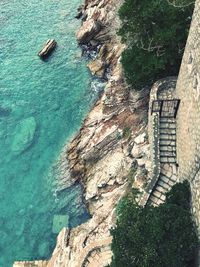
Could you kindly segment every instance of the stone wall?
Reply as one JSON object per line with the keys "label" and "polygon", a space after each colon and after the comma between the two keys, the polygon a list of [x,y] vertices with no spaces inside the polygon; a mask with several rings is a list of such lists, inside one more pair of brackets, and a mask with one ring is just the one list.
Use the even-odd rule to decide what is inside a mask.
{"label": "stone wall", "polygon": [[191,26],[187,43],[178,79],[176,91],[177,96],[181,101],[177,117],[177,154],[179,167],[178,170],[178,176],[180,181],[187,179],[191,182],[192,193],[193,213],[200,233],[200,157],[200,1],[197,0],[196,3]]}

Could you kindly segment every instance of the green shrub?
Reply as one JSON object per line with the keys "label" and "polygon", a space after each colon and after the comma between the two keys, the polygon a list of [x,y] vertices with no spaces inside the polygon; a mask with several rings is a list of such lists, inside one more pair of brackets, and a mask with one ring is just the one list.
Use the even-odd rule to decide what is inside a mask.
{"label": "green shrub", "polygon": [[195,227],[192,218],[189,206],[190,204],[190,188],[188,183],[184,182],[173,187],[173,188],[167,195],[166,202],[158,207],[148,206],[143,208],[136,203],[135,198],[136,197],[135,193],[130,194],[120,202],[117,212],[117,222],[116,226],[111,232],[113,237],[112,246],[112,250],[114,255],[110,267],[192,267],[192,261],[194,258],[194,254],[198,244],[198,240]]}
{"label": "green shrub", "polygon": [[127,176],[128,180],[130,186],[131,188],[135,179],[136,171],[136,169],[132,167],[131,166],[129,173],[128,174],[128,178]]}
{"label": "green shrub", "polygon": [[150,85],[158,79],[171,75],[177,75],[179,70],[187,37],[194,5],[192,4],[190,0],[180,0],[176,3],[180,5],[182,3],[185,7],[177,7],[173,6],[174,0],[126,0],[119,10],[119,14],[122,24],[118,34],[122,37],[122,41],[127,44],[127,48],[122,55],[122,63],[127,81],[131,85],[136,89],[140,89],[145,86]]}
{"label": "green shrub", "polygon": [[125,127],[123,130],[122,137],[125,139],[129,139],[131,135],[131,128],[129,127]]}

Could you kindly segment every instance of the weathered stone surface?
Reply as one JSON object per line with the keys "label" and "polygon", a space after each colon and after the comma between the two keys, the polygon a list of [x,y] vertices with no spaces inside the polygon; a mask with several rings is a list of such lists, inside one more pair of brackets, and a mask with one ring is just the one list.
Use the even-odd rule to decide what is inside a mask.
{"label": "weathered stone surface", "polygon": [[145,142],[146,134],[147,133],[142,133],[141,135],[137,136],[134,140],[134,141],[137,145],[142,144]]}
{"label": "weathered stone surface", "polygon": [[148,175],[147,171],[144,166],[146,164],[141,165],[143,166],[139,166],[138,170],[137,168],[137,173],[136,173],[133,185],[134,188],[143,189],[147,181],[147,173]]}
{"label": "weathered stone surface", "polygon": [[97,59],[97,60],[92,61],[88,64],[88,68],[89,68],[93,76],[94,75],[95,75],[99,77],[99,78],[103,78],[104,77],[105,69],[105,65],[102,61]]}
{"label": "weathered stone surface", "polygon": [[131,155],[136,158],[138,158],[142,157],[143,153],[143,151],[142,147],[135,145],[134,145],[131,151]]}
{"label": "weathered stone surface", "polygon": [[93,19],[92,19],[85,21],[80,29],[77,33],[77,39],[80,44],[88,43],[101,29],[101,24]]}
{"label": "weathered stone surface", "polygon": [[[126,180],[126,176],[131,166],[131,160],[128,158],[126,156],[121,149],[118,149],[113,151],[109,153],[95,164],[94,169],[93,167],[90,171],[90,176],[89,174],[87,185],[85,197],[87,201],[95,196],[99,195],[99,189],[106,187],[108,184],[108,182],[113,181],[113,183],[124,184]],[[124,166],[127,166],[127,171],[124,170]]]}
{"label": "weathered stone surface", "polygon": [[176,97],[181,100],[177,116],[177,153],[179,168],[179,177],[180,181],[188,179],[191,185],[192,193],[192,203],[194,212],[194,216],[198,227],[199,234],[200,236],[200,200],[197,194],[200,187],[199,154],[200,156],[200,67],[199,63],[200,55],[200,42],[199,38],[200,28],[200,2],[196,1],[193,17],[187,42],[177,83],[176,92]]}

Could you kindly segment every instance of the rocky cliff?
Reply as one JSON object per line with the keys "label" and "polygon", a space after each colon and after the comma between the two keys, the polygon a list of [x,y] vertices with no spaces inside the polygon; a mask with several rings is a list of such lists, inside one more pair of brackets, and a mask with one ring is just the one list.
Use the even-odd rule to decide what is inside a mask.
{"label": "rocky cliff", "polygon": [[107,83],[103,94],[85,120],[78,134],[72,141],[68,147],[64,156],[67,160],[70,172],[71,182],[79,181],[83,185],[85,201],[91,215],[91,219],[78,227],[71,230],[63,229],[59,235],[57,241],[57,245],[54,251],[51,259],[47,262],[15,262],[14,267],[24,266],[51,267],[71,267],[90,266],[101,267],[105,266],[110,262],[112,255],[110,248],[111,238],[109,230],[115,223],[115,207],[121,197],[132,184],[131,180],[134,176],[134,186],[142,186],[146,181],[146,175],[150,168],[147,138],[145,134],[147,119],[148,92],[144,90],[139,92],[134,91],[130,91],[124,81],[120,61],[120,57],[124,48],[116,34],[119,24],[117,12],[122,0],[85,0],[85,4],[78,9],[77,18],[82,18],[82,25],[77,34],[78,43],[89,49],[95,50],[98,53],[94,60],[90,62],[88,66],[93,74],[107,79]]}

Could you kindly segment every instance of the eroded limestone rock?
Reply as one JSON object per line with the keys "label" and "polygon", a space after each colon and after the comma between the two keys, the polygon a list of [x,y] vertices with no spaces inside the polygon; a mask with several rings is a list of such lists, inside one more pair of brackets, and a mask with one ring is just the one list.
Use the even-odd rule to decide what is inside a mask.
{"label": "eroded limestone rock", "polygon": [[88,43],[101,29],[101,24],[93,19],[92,19],[85,21],[80,29],[77,33],[77,39],[80,44]]}
{"label": "eroded limestone rock", "polygon": [[97,60],[92,61],[88,64],[88,68],[89,68],[93,76],[94,75],[95,75],[99,77],[99,78],[103,78],[104,77],[105,69],[105,65],[102,61],[97,59]]}

